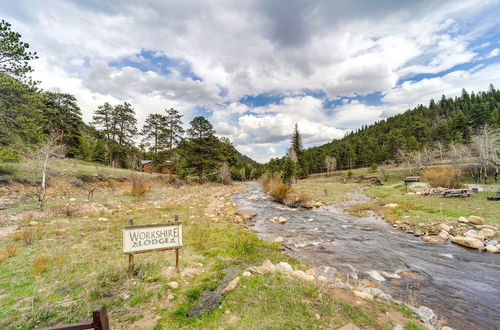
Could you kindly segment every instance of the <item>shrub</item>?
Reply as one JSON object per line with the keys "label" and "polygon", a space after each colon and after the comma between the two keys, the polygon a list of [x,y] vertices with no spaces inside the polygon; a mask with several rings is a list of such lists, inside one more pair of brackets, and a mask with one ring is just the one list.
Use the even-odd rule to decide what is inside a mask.
{"label": "shrub", "polygon": [[32,268],[33,272],[35,275],[39,275],[47,270],[48,266],[48,263],[50,259],[49,257],[42,255],[38,255],[34,258]]}
{"label": "shrub", "polygon": [[0,175],[11,175],[15,173],[16,171],[14,167],[10,165],[4,164],[0,164]]}
{"label": "shrub", "polygon": [[372,163],[369,169],[370,174],[371,173],[375,173],[377,171],[378,167],[379,166],[375,163]]}
{"label": "shrub", "polygon": [[263,188],[273,199],[286,205],[292,207],[299,207],[310,198],[307,195],[302,193],[298,193],[294,187],[283,182],[280,174],[278,173],[273,174],[272,176],[265,172],[261,177],[260,181],[263,186]]}
{"label": "shrub", "polygon": [[230,167],[229,166],[227,162],[224,162],[221,167],[219,171],[220,178],[222,183],[225,185],[230,185],[232,184]]}
{"label": "shrub", "polygon": [[80,213],[81,212],[81,208],[79,205],[75,204],[65,204],[67,205],[52,208],[51,210],[51,214],[57,216],[63,216],[72,217],[72,216]]}
{"label": "shrub", "polygon": [[5,162],[18,163],[20,160],[20,152],[10,147],[1,147],[0,150],[0,162]]}
{"label": "shrub", "polygon": [[349,170],[346,175],[348,179],[351,179],[353,176],[353,172],[350,170]]}
{"label": "shrub", "polygon": [[26,245],[28,245],[32,243],[33,241],[33,231],[30,229],[23,229],[23,230],[15,232],[12,235],[13,240],[16,241],[21,241]]}
{"label": "shrub", "polygon": [[131,194],[138,199],[144,199],[146,195],[146,194],[150,189],[150,181],[147,177],[146,175],[138,174],[132,174],[131,177],[132,187]]}
{"label": "shrub", "polygon": [[0,252],[0,262],[1,262],[9,257],[8,256],[8,255],[2,252]]}
{"label": "shrub", "polygon": [[431,187],[457,188],[461,188],[463,186],[461,182],[461,175],[462,173],[460,169],[454,167],[449,166],[445,167],[441,167],[429,168],[424,171],[422,175],[423,179],[428,182]]}

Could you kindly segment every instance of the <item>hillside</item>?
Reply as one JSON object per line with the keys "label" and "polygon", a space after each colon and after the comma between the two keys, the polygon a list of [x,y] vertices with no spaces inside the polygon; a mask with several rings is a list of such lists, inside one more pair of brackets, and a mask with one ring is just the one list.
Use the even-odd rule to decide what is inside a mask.
{"label": "hillside", "polygon": [[488,125],[493,128],[500,128],[500,91],[491,85],[487,92],[469,93],[463,89],[461,97],[447,98],[443,95],[440,101],[431,100],[428,106],[420,105],[415,108],[370,125],[364,126],[340,139],[323,145],[305,150],[303,155],[304,161],[310,173],[318,173],[324,171],[324,160],[326,156],[334,156],[337,161],[337,169],[357,168],[399,160],[402,153],[419,152],[423,150],[441,149],[445,150],[452,144],[468,144],[481,127]]}

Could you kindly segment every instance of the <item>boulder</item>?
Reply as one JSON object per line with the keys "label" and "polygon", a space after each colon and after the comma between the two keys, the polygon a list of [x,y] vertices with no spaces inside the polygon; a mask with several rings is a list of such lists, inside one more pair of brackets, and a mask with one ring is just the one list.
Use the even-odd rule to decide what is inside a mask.
{"label": "boulder", "polygon": [[372,271],[368,271],[367,274],[374,279],[378,281],[385,281],[385,279],[380,273],[375,270],[370,270]]}
{"label": "boulder", "polygon": [[499,243],[495,240],[492,240],[485,242],[485,245],[492,245],[494,246],[498,244]]}
{"label": "boulder", "polygon": [[416,311],[417,313],[424,322],[424,323],[428,324],[432,326],[436,326],[438,321],[437,317],[431,309],[425,306],[420,306]]}
{"label": "boulder", "polygon": [[380,272],[382,276],[386,277],[384,278],[393,279],[397,279],[402,278],[397,274],[383,271],[381,272]]}
{"label": "boulder", "polygon": [[358,291],[354,290],[353,292],[355,296],[365,299],[369,300],[373,300],[373,298],[374,298],[372,294],[366,292]]}
{"label": "boulder", "polygon": [[452,229],[451,228],[449,225],[442,223],[438,225],[438,229],[443,230],[447,232],[448,232]]}
{"label": "boulder", "polygon": [[281,262],[276,265],[276,269],[285,272],[292,272],[293,270],[292,266],[286,262]]}
{"label": "boulder", "polygon": [[103,222],[107,222],[110,220],[104,217],[100,217],[102,218],[98,218],[98,221]]}
{"label": "boulder", "polygon": [[498,248],[495,246],[491,245],[487,245],[485,248],[486,251],[489,252],[494,253],[498,253],[500,252],[499,248]]}
{"label": "boulder", "polygon": [[276,271],[276,267],[270,260],[266,259],[263,263],[261,267],[260,268],[261,271],[266,272],[274,272]]}
{"label": "boulder", "polygon": [[392,297],[381,290],[382,289],[377,288],[367,287],[368,288],[364,288],[363,291],[364,292],[368,293],[382,300],[388,301],[392,299]]}
{"label": "boulder", "polygon": [[463,223],[467,223],[469,222],[468,219],[462,216],[458,218],[458,221]]}
{"label": "boulder", "polygon": [[484,219],[478,216],[477,216],[472,215],[467,218],[468,222],[473,223],[479,225],[483,225],[484,223]]}
{"label": "boulder", "polygon": [[283,224],[287,223],[287,219],[283,217],[279,217],[277,220],[279,224]]}
{"label": "boulder", "polygon": [[488,228],[484,228],[480,230],[478,234],[480,235],[478,236],[489,237],[493,237],[495,234],[495,230]]}
{"label": "boulder", "polygon": [[323,203],[318,201],[319,202],[315,202],[314,205],[313,203],[314,207],[318,208],[324,205]]}
{"label": "boulder", "polygon": [[306,272],[299,270],[297,270],[292,272],[292,275],[300,279],[308,281],[312,281],[314,280],[314,276],[309,275],[305,273]]}
{"label": "boulder", "polygon": [[174,281],[173,281],[171,282],[170,282],[167,284],[170,288],[175,289],[177,289],[179,286],[178,282]]}
{"label": "boulder", "polygon": [[448,240],[450,235],[449,235],[448,231],[444,230],[441,230],[437,236],[443,239],[444,240]]}
{"label": "boulder", "polygon": [[238,209],[237,209],[236,213],[244,218],[249,219],[255,217],[257,214],[257,212],[255,208],[251,207],[242,207]]}
{"label": "boulder", "polygon": [[435,235],[434,235],[423,236],[422,240],[428,243],[436,245],[444,244],[445,240],[445,239],[439,236]]}
{"label": "boulder", "polygon": [[451,241],[454,243],[471,248],[477,249],[481,249],[485,247],[484,246],[483,242],[475,238],[470,237],[466,237],[456,236],[451,238]]}
{"label": "boulder", "polygon": [[313,269],[309,269],[305,271],[306,274],[314,277],[316,274],[315,270]]}
{"label": "boulder", "polygon": [[336,272],[336,270],[335,268],[323,265],[324,266],[322,266],[315,268],[315,272],[317,276],[322,276],[326,278],[327,280],[331,279],[335,276]]}
{"label": "boulder", "polygon": [[240,277],[235,277],[221,292],[221,294],[224,295],[231,292],[235,290],[237,286],[240,279]]}
{"label": "boulder", "polygon": [[282,237],[277,237],[273,242],[280,244],[284,242],[284,238]]}
{"label": "boulder", "polygon": [[247,271],[245,271],[244,273],[243,271],[243,276],[247,277],[251,276],[251,272]]}

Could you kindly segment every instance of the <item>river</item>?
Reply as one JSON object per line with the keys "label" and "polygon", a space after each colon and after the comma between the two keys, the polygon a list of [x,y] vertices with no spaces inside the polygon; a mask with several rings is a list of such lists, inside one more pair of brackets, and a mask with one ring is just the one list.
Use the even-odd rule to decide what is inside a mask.
{"label": "river", "polygon": [[[334,207],[324,207],[312,210],[300,209],[291,209],[273,201],[264,193],[258,183],[249,183],[247,190],[234,196],[235,203],[239,206],[249,206],[258,210],[252,227],[262,239],[272,241],[279,236],[284,237],[288,253],[293,257],[314,267],[325,265],[341,270],[352,265],[360,278],[368,278],[367,272],[373,270],[380,272],[396,273],[403,270],[412,275],[412,279],[388,279],[382,282],[382,289],[396,298],[406,302],[410,299],[417,307],[423,305],[431,308],[441,320],[447,320],[447,324],[456,329],[500,329],[500,256],[489,253],[482,253],[448,243],[438,246],[425,243],[419,238],[396,229],[382,220],[375,218],[359,218],[349,215]],[[276,216],[282,216],[288,219],[286,224],[273,223],[268,220]]]}

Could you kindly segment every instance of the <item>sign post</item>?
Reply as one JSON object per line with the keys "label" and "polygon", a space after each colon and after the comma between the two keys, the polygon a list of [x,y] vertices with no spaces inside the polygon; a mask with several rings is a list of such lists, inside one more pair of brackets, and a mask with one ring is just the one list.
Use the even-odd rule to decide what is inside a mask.
{"label": "sign post", "polygon": [[159,224],[133,225],[133,219],[129,219],[128,225],[123,227],[123,249],[124,253],[128,254],[129,262],[128,272],[131,277],[134,271],[134,254],[158,251],[170,250],[174,249],[176,257],[176,268],[177,272],[180,272],[179,263],[179,251],[182,246],[182,223],[178,220],[178,216],[176,214],[174,222]]}

